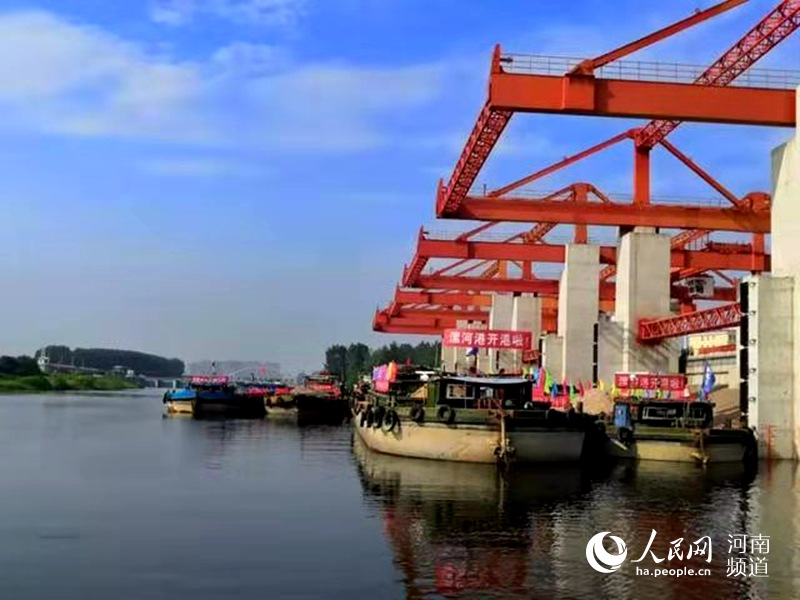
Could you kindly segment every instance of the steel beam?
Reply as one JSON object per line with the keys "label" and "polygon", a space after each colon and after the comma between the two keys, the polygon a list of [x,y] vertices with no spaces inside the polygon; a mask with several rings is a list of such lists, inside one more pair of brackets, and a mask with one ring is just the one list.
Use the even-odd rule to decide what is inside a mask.
{"label": "steel beam", "polygon": [[757,233],[770,233],[770,211],[766,209],[757,211],[740,208],[718,208],[663,205],[629,205],[510,199],[490,199],[468,196],[453,213],[439,213],[439,217],[483,221],[536,222],[563,224],[634,227],[638,226],[685,229],[695,229]]}
{"label": "steel beam", "polygon": [[408,290],[398,289],[395,293],[394,301],[398,304],[420,304],[444,306],[464,306],[491,307],[492,303],[492,299],[490,295],[482,294],[431,292],[423,290]]}
{"label": "steel beam", "polygon": [[[455,276],[442,276],[422,275],[419,279],[418,286],[428,289],[468,291],[480,292],[517,293],[530,293],[556,297],[559,292],[559,280],[541,279],[526,280],[520,279],[486,279],[473,277]],[[713,296],[707,300],[726,301],[737,301],[737,292],[736,288],[715,287]],[[600,285],[600,302],[615,300],[615,283],[603,282]],[[671,297],[679,299],[685,299],[689,297],[685,289],[675,285],[672,289]]]}
{"label": "steel beam", "polygon": [[448,327],[435,324],[414,324],[410,325],[406,324],[399,324],[393,321],[389,322],[373,328],[374,331],[381,333],[405,335],[421,335],[440,336]]}
{"label": "steel beam", "polygon": [[662,119],[696,122],[789,127],[796,127],[796,95],[795,90],[739,87],[720,87],[658,81],[642,81],[622,79],[604,79],[580,75],[562,76],[493,72],[491,76],[488,106],[497,111],[549,113],[629,118]]}
{"label": "steel beam", "polygon": [[723,306],[684,314],[669,318],[650,320],[640,320],[638,336],[641,342],[655,343],[668,338],[678,337],[689,334],[715,330],[739,324],[741,317],[739,304],[730,304]]}
{"label": "steel beam", "polygon": [[[458,259],[528,261],[544,263],[564,263],[566,254],[566,246],[553,244],[526,244],[514,242],[480,242],[449,240],[440,240],[421,238],[418,243],[415,259],[420,258],[454,258]],[[676,249],[671,250],[671,268],[711,269],[753,271],[765,271],[770,269],[770,255],[755,253],[750,245],[727,245],[718,251],[712,249],[695,251]],[[600,246],[599,254],[601,264],[616,264],[617,256],[617,248],[612,246]]]}
{"label": "steel beam", "polygon": [[454,319],[467,321],[488,322],[489,318],[489,311],[481,310],[458,310],[451,308],[409,308],[402,305],[397,311],[396,316],[392,315],[390,320],[396,318],[421,319]]}

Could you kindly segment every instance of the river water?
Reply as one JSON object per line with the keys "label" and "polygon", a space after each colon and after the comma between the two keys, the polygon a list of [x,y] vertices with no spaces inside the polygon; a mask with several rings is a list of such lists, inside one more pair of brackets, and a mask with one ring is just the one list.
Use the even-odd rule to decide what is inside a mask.
{"label": "river water", "polygon": [[[163,417],[159,395],[140,392],[112,394],[0,396],[0,599],[205,599],[506,598],[633,599],[796,598],[800,589],[800,499],[794,464],[776,464],[751,473],[738,466],[702,470],[689,465],[648,464],[519,469],[502,476],[492,467],[416,461],[372,454],[354,441],[349,427],[302,427],[266,421],[203,421]],[[613,574],[599,573],[587,564],[586,542],[604,530],[626,542],[627,560]],[[710,575],[676,577],[637,574],[636,568],[710,568]],[[711,563],[703,556],[687,557],[688,545],[707,534],[711,538]],[[681,538],[682,559],[667,560],[671,541]],[[652,552],[636,564],[655,529]],[[745,575],[728,576],[728,569],[745,567]],[[730,545],[747,541],[747,554]],[[606,547],[615,555],[618,549],[607,536]]]}

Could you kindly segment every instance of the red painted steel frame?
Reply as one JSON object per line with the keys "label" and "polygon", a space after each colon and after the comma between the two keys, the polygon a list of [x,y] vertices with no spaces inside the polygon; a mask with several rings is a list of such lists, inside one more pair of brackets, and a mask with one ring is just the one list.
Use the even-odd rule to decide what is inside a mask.
{"label": "red painted steel frame", "polygon": [[684,314],[669,318],[640,321],[639,326],[638,337],[640,342],[656,343],[669,338],[678,337],[689,334],[715,330],[739,324],[741,317],[739,304],[729,304],[724,306]]}
{"label": "red painted steel frame", "polygon": [[[535,211],[525,210],[524,218],[509,219],[478,203],[457,215],[446,214],[461,209],[463,200],[483,202],[484,198],[468,198],[469,190],[514,110],[626,116],[642,114],[656,118],[643,128],[629,131],[490,194],[486,198],[495,198],[627,138],[635,140],[634,205],[630,211],[644,211],[615,220],[616,207],[579,207],[585,212],[592,211],[592,216],[579,216],[570,221],[584,234],[576,233],[576,241],[585,241],[586,224],[629,226],[696,227],[697,231],[687,231],[673,237],[672,248],[677,250],[717,229],[754,232],[753,271],[768,267],[768,257],[763,254],[764,234],[769,231],[769,196],[756,193],[739,200],[663,139],[684,120],[794,126],[794,93],[790,91],[740,88],[721,90],[800,26],[800,0],[787,0],[781,3],[696,80],[695,85],[601,79],[588,75],[594,69],[710,16],[713,11],[722,11],[742,2],[731,0],[591,61],[585,61],[565,77],[505,73],[501,65],[508,60],[496,46],[492,61],[489,96],[447,187],[441,184],[437,200],[437,214],[475,219],[479,213],[493,220],[538,220]],[[697,212],[695,207],[688,207],[689,222],[678,225],[667,224],[679,219],[665,207],[648,207],[650,199],[649,150],[659,142],[736,207]],[[539,224],[529,232],[537,242],[574,208],[562,205],[559,219]],[[417,283],[428,258],[415,256],[404,279]],[[758,99],[757,105],[750,107],[726,107],[722,98]],[[506,262],[494,262],[482,277],[505,276]],[[517,282],[531,283],[524,280],[492,281],[490,289],[520,287]],[[735,289],[717,289],[716,299],[734,299]],[[684,265],[683,270],[675,272],[674,277],[701,271],[701,267]],[[492,226],[491,222],[459,237],[461,241]],[[465,258],[437,272],[435,277],[470,259]],[[655,97],[669,89],[676,94],[669,98]],[[614,265],[603,271],[604,279],[614,274]],[[530,97],[526,92],[538,86],[539,97]],[[530,271],[530,261],[522,264]]]}
{"label": "red painted steel frame", "polygon": [[482,294],[432,292],[425,290],[409,290],[397,289],[395,293],[394,302],[398,304],[422,304],[444,306],[462,306],[491,307],[492,299],[490,295]]}
{"label": "red painted steel frame", "polygon": [[[578,109],[581,113],[597,114],[613,112],[609,104],[599,106],[602,96],[610,91],[606,86],[610,84],[633,84],[632,91],[639,84],[649,87],[645,82],[611,82],[584,75],[568,75],[563,77],[516,75],[503,72],[501,51],[498,45],[494,50],[490,75],[489,98],[463,151],[448,185],[440,184],[437,199],[437,214],[446,216],[454,213],[467,195],[481,168],[514,110],[540,110],[533,105],[544,100],[550,101],[550,110],[563,111]],[[676,86],[679,93],[687,97],[679,107],[676,97],[650,98],[636,96],[629,99],[632,112],[645,114],[647,102],[673,105],[668,115],[648,115],[657,118],[636,133],[637,145],[645,151],[637,154],[637,188],[649,188],[649,161],[646,152],[689,117],[699,118],[702,111],[709,112],[703,119],[712,122],[731,119],[722,97],[730,92],[734,97],[753,90],[760,98],[765,90],[723,89],[797,29],[800,24],[800,0],[783,1],[708,68],[693,84],[651,84],[657,89],[661,85]],[[795,117],[792,112],[795,100],[792,90],[769,96],[778,99],[778,110],[765,103],[754,106],[751,123],[784,120],[783,125],[793,126]],[[575,71],[587,73],[587,63],[602,64],[643,47],[640,40],[591,61],[586,61]],[[508,111],[500,128],[494,127],[491,134],[482,134],[489,115],[504,103]],[[529,89],[542,79],[544,87],[552,87],[551,98],[532,97]],[[676,33],[695,23],[690,23],[669,33]],[[643,40],[656,39],[660,31]],[[499,196],[509,191],[501,188]],[[554,170],[566,165],[554,165]]]}
{"label": "red painted steel frame", "polygon": [[496,200],[477,197],[467,197],[450,217],[471,220],[519,222],[537,222],[565,224],[638,227],[683,228],[755,233],[770,233],[770,209],[760,210],[690,206],[656,205],[583,204],[572,202],[513,199]]}
{"label": "red painted steel frame", "polygon": [[[694,82],[699,85],[722,86],[730,85],[738,77],[762,58],[781,42],[791,35],[800,25],[800,0],[787,0],[780,3],[728,50]],[[676,119],[654,121],[641,129],[636,139],[638,147],[651,148],[660,142],[681,123]]]}
{"label": "red painted steel frame", "polygon": [[[526,261],[546,263],[564,263],[566,255],[566,246],[558,244],[532,244],[497,242],[460,242],[456,240],[436,240],[423,237],[419,240],[415,258],[460,258],[486,260]],[[750,244],[728,244],[717,249],[713,246],[703,250],[691,250],[674,249],[671,253],[671,267],[678,269],[696,268],[706,270],[715,269],[749,271],[762,271],[769,270],[770,264],[769,256],[761,252],[756,252]],[[599,246],[600,263],[604,264],[616,264],[617,256],[617,248],[612,246]]]}
{"label": "red painted steel frame", "polygon": [[[426,289],[437,290],[456,290],[464,292],[472,291],[477,292],[531,293],[556,297],[559,291],[559,280],[553,279],[535,279],[531,280],[517,279],[487,279],[475,277],[422,275],[419,279],[419,286]],[[737,299],[737,288],[720,287],[716,286],[711,300],[732,302]],[[606,301],[615,300],[615,284],[606,282],[600,284],[600,301]],[[671,294],[673,298],[682,299],[688,298],[685,290],[679,287],[673,287]]]}

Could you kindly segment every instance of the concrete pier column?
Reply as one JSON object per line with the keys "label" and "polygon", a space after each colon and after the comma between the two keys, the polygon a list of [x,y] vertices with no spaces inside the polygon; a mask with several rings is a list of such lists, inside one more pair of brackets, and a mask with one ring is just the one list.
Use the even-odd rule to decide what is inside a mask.
{"label": "concrete pier column", "polygon": [[623,371],[622,365],[623,349],[623,329],[619,323],[606,317],[599,319],[598,328],[598,381],[603,381],[605,385],[609,388],[614,380],[615,373]]}
{"label": "concrete pier column", "polygon": [[[796,277],[800,276],[800,203],[800,134],[796,134],[793,139],[772,151],[772,182],[773,186],[771,228],[772,273],[776,275],[790,275]],[[798,104],[797,111],[800,119],[800,104]],[[800,102],[800,87],[797,94]]]}
{"label": "concrete pier column", "polygon": [[599,309],[599,247],[585,244],[569,244],[566,249],[565,266],[561,276],[559,290],[558,334],[562,339],[561,372],[557,374],[561,379],[591,381],[593,373],[593,353],[594,325],[597,321]]}
{"label": "concrete pier column", "polygon": [[[541,299],[530,294],[524,294],[519,296],[514,297],[514,301],[512,315],[512,324],[511,328],[516,331],[530,332],[532,337],[531,349],[537,349],[539,337],[541,330],[541,324],[542,304]],[[521,372],[523,364],[522,361],[522,352],[514,351],[512,354],[514,372]]]}
{"label": "concrete pier column", "polygon": [[[470,359],[466,356],[467,348],[453,348],[454,367],[452,371],[461,374],[465,374],[468,370],[470,363]],[[456,325],[458,329],[472,329],[472,323],[463,319],[462,321],[457,321]]]}
{"label": "concrete pier column", "polygon": [[645,231],[634,231],[626,234],[621,238],[617,261],[616,304],[615,319],[622,327],[622,356],[619,362],[622,371],[668,373],[677,371],[678,350],[674,342],[666,341],[656,345],[641,345],[637,341],[639,319],[669,317],[670,313],[670,240],[667,236]]}
{"label": "concrete pier column", "polygon": [[542,348],[542,365],[553,377],[557,379],[561,376],[562,370],[563,346],[563,339],[555,334],[549,334],[543,339]]}
{"label": "concrete pier column", "polygon": [[442,344],[441,351],[441,365],[443,370],[451,373],[456,371],[456,364],[458,355],[457,352],[458,349],[453,347],[447,347]]}
{"label": "concrete pier column", "polygon": [[794,403],[797,365],[794,357],[796,320],[793,315],[797,295],[795,278],[766,275],[746,278],[744,282],[747,288],[748,330],[747,353],[748,357],[748,424],[757,430],[759,458],[768,459],[791,459],[796,457],[795,442],[796,413]]}
{"label": "concrete pier column", "polygon": [[[492,295],[492,303],[489,320],[489,329],[498,330],[511,330],[514,307],[514,297],[510,294],[502,294],[496,293]],[[496,373],[501,369],[505,369],[508,373],[514,370],[514,360],[512,351],[507,351],[489,350],[488,372]]]}
{"label": "concrete pier column", "polygon": [[[761,372],[751,373],[751,379],[757,379],[758,427],[776,425],[778,418],[789,419],[790,431],[778,429],[774,443],[781,458],[790,458],[785,444],[791,444],[794,459],[800,456],[800,133],[772,152],[772,176],[773,186],[771,230],[772,277],[781,282],[767,282],[769,275],[759,278],[757,299],[762,306],[756,319],[760,324],[758,353]],[[770,384],[765,374],[763,352],[773,352],[771,337],[778,335],[783,348],[789,355],[777,354],[773,357],[772,375],[780,380],[780,384]],[[785,306],[788,282],[791,281],[791,311]],[[781,308],[780,315],[768,312],[774,304]],[[775,402],[788,405],[771,408]],[[800,117],[800,104],[796,109]],[[791,385],[788,395],[785,388]],[[750,424],[755,424],[751,415]],[[751,388],[749,395],[754,398]],[[791,339],[784,339],[787,334]],[[769,416],[764,416],[765,409]]]}

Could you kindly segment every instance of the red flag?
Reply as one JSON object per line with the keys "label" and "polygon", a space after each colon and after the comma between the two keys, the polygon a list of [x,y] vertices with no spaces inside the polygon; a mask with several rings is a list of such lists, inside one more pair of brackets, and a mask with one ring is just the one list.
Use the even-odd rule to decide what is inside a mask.
{"label": "red flag", "polygon": [[578,386],[579,388],[579,393],[582,398],[585,394],[585,389],[583,384],[582,381],[579,380]]}

